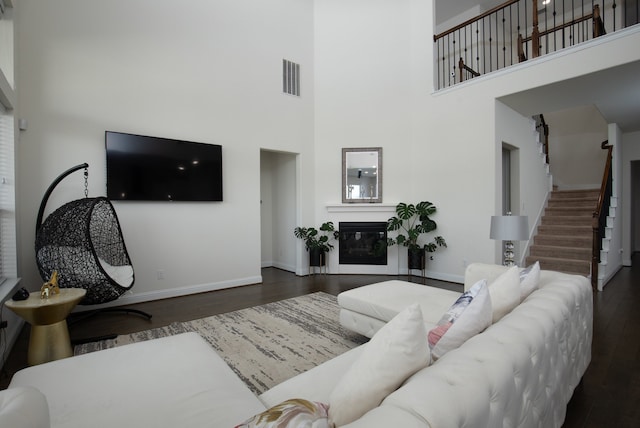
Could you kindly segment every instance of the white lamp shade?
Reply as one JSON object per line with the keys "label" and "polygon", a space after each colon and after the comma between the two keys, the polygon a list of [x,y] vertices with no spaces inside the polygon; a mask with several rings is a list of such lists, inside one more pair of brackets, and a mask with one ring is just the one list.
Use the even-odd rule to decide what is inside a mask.
{"label": "white lamp shade", "polygon": [[505,216],[491,216],[490,238],[496,240],[510,241],[525,240],[529,238],[528,221],[528,216],[514,216],[509,215]]}

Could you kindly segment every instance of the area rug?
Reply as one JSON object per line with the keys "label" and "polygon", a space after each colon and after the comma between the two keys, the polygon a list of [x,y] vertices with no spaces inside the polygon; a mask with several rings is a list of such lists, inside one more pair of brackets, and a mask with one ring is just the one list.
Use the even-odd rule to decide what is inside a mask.
{"label": "area rug", "polygon": [[173,323],[168,326],[120,336],[115,339],[78,345],[73,352],[77,355],[140,341],[191,331],[199,333],[215,350],[254,393],[259,394],[292,377],[366,342],[367,338],[343,328],[338,321],[339,307],[335,296],[321,292],[187,322]]}

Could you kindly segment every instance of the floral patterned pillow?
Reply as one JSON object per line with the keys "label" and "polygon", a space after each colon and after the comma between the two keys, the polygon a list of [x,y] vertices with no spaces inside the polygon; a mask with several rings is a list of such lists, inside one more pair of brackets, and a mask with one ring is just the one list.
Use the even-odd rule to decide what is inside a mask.
{"label": "floral patterned pillow", "polygon": [[254,416],[234,428],[330,428],[328,420],[328,405],[322,403],[309,401],[302,399],[289,399],[261,413]]}
{"label": "floral patterned pillow", "polygon": [[428,332],[428,341],[432,358],[435,361],[449,351],[457,348],[470,338],[486,329],[492,322],[492,307],[486,280],[480,280],[467,291],[463,293],[442,317],[437,326]]}

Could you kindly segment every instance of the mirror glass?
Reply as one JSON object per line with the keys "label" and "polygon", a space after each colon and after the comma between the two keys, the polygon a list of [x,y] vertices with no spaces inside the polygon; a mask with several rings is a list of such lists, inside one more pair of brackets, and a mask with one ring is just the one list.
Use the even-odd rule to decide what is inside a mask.
{"label": "mirror glass", "polygon": [[379,147],[375,148],[342,148],[342,203],[382,203],[382,148]]}

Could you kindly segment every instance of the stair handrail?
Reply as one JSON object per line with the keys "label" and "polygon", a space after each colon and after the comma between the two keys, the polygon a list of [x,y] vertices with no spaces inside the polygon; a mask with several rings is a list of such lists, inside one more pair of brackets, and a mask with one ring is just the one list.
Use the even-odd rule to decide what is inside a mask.
{"label": "stair handrail", "polygon": [[602,182],[598,198],[596,209],[593,213],[592,218],[592,229],[593,233],[592,252],[591,275],[591,280],[594,291],[597,290],[598,272],[598,266],[600,262],[600,252],[602,249],[602,239],[605,234],[607,214],[610,206],[610,199],[612,195],[612,152],[613,146],[608,144],[608,140],[601,143],[601,148],[608,151]]}
{"label": "stair handrail", "polygon": [[472,78],[480,76],[480,73],[476,71],[470,67],[465,64],[463,58],[461,57],[458,64],[459,70],[459,74],[460,82],[464,81],[465,79],[465,72],[469,73],[470,77]]}
{"label": "stair handrail", "polygon": [[475,17],[471,18],[464,22],[454,27],[439,34],[433,34],[434,42],[443,37],[454,32],[459,30],[467,26],[493,14],[494,13],[511,5],[518,3],[521,0],[509,0],[504,3],[494,7]]}
{"label": "stair handrail", "polygon": [[544,139],[543,148],[544,151],[546,164],[549,164],[549,127],[544,118],[544,114],[539,114],[540,118],[541,126],[543,130]]}
{"label": "stair handrail", "polygon": [[593,19],[593,23],[592,25],[593,29],[592,34],[594,38],[606,34],[606,31],[600,13],[599,5],[595,4],[593,10],[593,12],[571,20],[542,31],[538,31],[537,36],[532,34],[531,36],[519,38],[518,40],[519,44],[523,44],[533,40],[537,37],[539,38],[555,32],[575,25]]}

